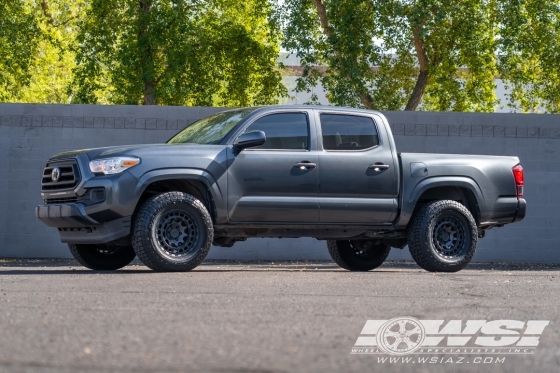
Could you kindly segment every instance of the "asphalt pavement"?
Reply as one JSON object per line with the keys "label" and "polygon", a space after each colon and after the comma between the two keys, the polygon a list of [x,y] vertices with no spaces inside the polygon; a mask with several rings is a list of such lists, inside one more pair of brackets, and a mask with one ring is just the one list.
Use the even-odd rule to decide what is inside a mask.
{"label": "asphalt pavement", "polygon": [[[347,272],[329,262],[269,262],[259,263],[207,262],[189,273],[156,273],[137,263],[115,272],[90,271],[69,260],[1,260],[0,265],[0,372],[361,372],[560,372],[560,333],[560,266],[488,264],[472,265],[460,272],[451,274],[425,272],[411,262],[388,262],[377,270],[365,273]],[[468,350],[409,354],[412,360],[397,360],[398,355],[355,349],[355,345],[367,320],[387,320],[404,316],[425,320],[459,320],[461,334],[467,320],[550,320],[540,335],[538,345],[521,352],[505,353],[503,348],[492,352]]]}

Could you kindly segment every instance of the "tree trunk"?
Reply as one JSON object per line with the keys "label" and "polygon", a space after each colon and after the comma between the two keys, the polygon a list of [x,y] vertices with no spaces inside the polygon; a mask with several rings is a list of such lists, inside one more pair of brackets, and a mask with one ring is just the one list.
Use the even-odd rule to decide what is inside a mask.
{"label": "tree trunk", "polygon": [[144,80],[144,96],[143,105],[157,105],[154,93],[154,85],[148,81]]}
{"label": "tree trunk", "polygon": [[141,76],[143,84],[143,105],[157,105],[157,100],[155,94],[156,82],[154,75],[154,59],[153,50],[150,42],[149,33],[149,16],[152,6],[152,0],[140,0],[139,2],[140,10],[138,22],[138,32],[137,36],[138,40],[138,49],[141,71]]}
{"label": "tree trunk", "polygon": [[407,104],[404,111],[415,111],[418,107],[422,99],[429,80],[429,61],[425,51],[424,44],[419,34],[421,29],[419,28],[414,30],[414,34],[413,38],[415,49],[420,67],[420,71],[414,88],[410,96]]}
{"label": "tree trunk", "polygon": [[374,109],[373,99],[369,93],[358,93],[358,95],[361,101],[365,108],[372,110]]}
{"label": "tree trunk", "polygon": [[40,5],[43,11],[44,16],[46,17],[47,21],[50,25],[55,26],[54,20],[52,14],[50,13],[48,4],[46,0],[42,0]]}
{"label": "tree trunk", "polygon": [[419,74],[414,88],[410,96],[404,111],[415,111],[419,105],[422,99],[425,89],[427,85],[429,76],[427,70],[421,70]]}

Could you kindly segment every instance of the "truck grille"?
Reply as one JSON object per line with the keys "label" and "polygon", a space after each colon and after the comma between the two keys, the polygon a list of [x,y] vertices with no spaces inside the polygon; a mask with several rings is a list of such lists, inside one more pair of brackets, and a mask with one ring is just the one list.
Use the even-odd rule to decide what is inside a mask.
{"label": "truck grille", "polygon": [[[49,190],[70,189],[74,187],[79,183],[81,178],[78,166],[76,160],[72,159],[72,160],[48,162],[43,172],[41,185],[43,191]],[[53,172],[54,168],[58,168],[58,172]]]}

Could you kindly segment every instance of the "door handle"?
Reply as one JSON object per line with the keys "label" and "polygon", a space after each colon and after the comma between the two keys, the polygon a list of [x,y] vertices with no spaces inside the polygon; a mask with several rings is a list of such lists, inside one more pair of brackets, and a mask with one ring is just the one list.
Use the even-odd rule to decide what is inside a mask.
{"label": "door handle", "polygon": [[295,163],[294,166],[302,170],[315,168],[317,166],[316,163],[314,163],[307,161],[300,161],[302,162]]}
{"label": "door handle", "polygon": [[390,166],[385,164],[383,164],[380,162],[373,164],[368,167],[369,169],[373,169],[373,171],[378,172],[384,171],[390,168]]}

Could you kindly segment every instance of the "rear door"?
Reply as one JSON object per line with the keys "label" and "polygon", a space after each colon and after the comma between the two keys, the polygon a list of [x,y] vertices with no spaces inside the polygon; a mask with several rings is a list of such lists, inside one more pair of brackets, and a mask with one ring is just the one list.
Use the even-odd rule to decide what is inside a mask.
{"label": "rear door", "polygon": [[228,180],[228,210],[230,222],[250,222],[259,223],[266,222],[319,223],[319,207],[317,193],[319,180],[318,157],[314,127],[311,122],[313,110],[294,110],[268,113],[257,118],[245,128],[244,132],[263,131],[266,136],[266,143],[258,147],[246,149],[237,154],[232,149],[229,157]]}
{"label": "rear door", "polygon": [[398,203],[398,164],[389,145],[388,136],[378,116],[357,112],[350,113],[329,111],[318,111],[316,117],[319,122],[319,146],[323,148],[319,155],[320,184],[319,189],[320,223],[351,223],[375,225],[389,224],[396,216]]}

